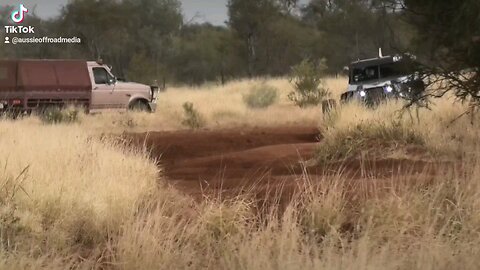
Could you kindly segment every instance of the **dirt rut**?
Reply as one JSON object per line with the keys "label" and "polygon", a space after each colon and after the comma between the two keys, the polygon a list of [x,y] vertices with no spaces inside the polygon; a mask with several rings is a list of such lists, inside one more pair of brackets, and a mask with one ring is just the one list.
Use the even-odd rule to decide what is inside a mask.
{"label": "dirt rut", "polygon": [[193,193],[197,191],[216,190],[220,189],[225,190],[243,188],[250,186],[277,185],[281,182],[285,182],[288,178],[302,174],[302,162],[311,159],[319,142],[319,133],[316,127],[283,127],[281,128],[254,128],[243,130],[196,131],[155,132],[127,135],[134,139],[134,144],[145,144],[149,149],[153,157],[157,158],[168,181],[182,189],[186,189]]}
{"label": "dirt rut", "polygon": [[[269,193],[283,198],[285,194],[290,194],[305,181],[305,172],[314,183],[327,175],[331,178],[341,173],[343,179],[355,179],[380,178],[387,179],[395,175],[428,173],[435,164],[429,162],[409,159],[395,159],[351,160],[347,162],[335,162],[325,166],[304,167],[305,161],[312,159],[321,140],[318,129],[314,127],[292,126],[293,127],[233,129],[235,130],[155,132],[125,135],[136,145],[146,145],[151,152],[152,157],[157,159],[167,181],[186,193],[200,198],[206,194],[225,195],[231,196],[247,191],[260,198],[265,198]],[[354,186],[356,181],[351,181]]]}

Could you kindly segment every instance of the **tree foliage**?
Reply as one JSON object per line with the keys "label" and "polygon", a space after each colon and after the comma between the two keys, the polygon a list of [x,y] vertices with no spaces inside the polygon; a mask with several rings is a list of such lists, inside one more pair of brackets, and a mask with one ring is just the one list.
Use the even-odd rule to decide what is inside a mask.
{"label": "tree foliage", "polygon": [[449,0],[440,1],[428,0],[415,1],[411,0],[406,0],[402,2],[397,2],[397,5],[404,5],[405,15],[417,32],[413,45],[416,49],[424,66],[425,75],[430,79],[430,84],[435,86],[427,96],[442,96],[448,93],[452,93],[461,101],[469,100],[476,106],[480,105],[480,15],[480,2],[475,0],[463,0],[459,1]]}
{"label": "tree foliage", "polygon": [[219,81],[223,83],[228,79],[233,78],[239,74],[239,68],[244,64],[243,60],[235,53],[242,47],[229,30],[223,27],[217,27],[207,24],[201,25],[188,25],[183,28],[180,36],[175,38],[173,44],[175,65],[171,66],[175,74],[175,80],[193,85],[203,83],[207,81]]}
{"label": "tree foliage", "polygon": [[330,95],[329,90],[324,86],[322,76],[326,67],[323,60],[318,63],[314,63],[308,60],[304,60],[298,65],[293,67],[290,76],[290,81],[295,89],[287,97],[298,106],[302,108],[310,106],[315,106],[321,103],[324,99]]}
{"label": "tree foliage", "polygon": [[312,0],[303,10],[303,20],[322,32],[325,38],[320,41],[318,53],[326,58],[330,72],[338,72],[346,65],[353,60],[375,57],[379,47],[386,53],[392,54],[398,51],[403,51],[408,46],[409,36],[404,33],[410,30],[406,26],[400,19],[399,15],[392,10],[388,5],[382,4],[378,1],[366,0],[358,0],[354,1],[346,0]]}
{"label": "tree foliage", "polygon": [[246,72],[249,76],[276,75],[283,75],[288,73],[291,65],[297,64],[305,58],[311,56],[319,38],[318,32],[313,28],[309,27],[300,20],[300,18],[291,14],[292,8],[296,6],[297,1],[279,0],[230,0],[228,3],[229,17],[229,25],[234,33],[243,44],[243,50],[239,52],[247,59]]}
{"label": "tree foliage", "polygon": [[[133,57],[138,57],[142,54],[148,55],[149,61],[147,69],[154,69],[153,74],[157,75],[161,69],[162,62],[164,62],[170,46],[171,36],[179,30],[182,24],[182,18],[179,1],[173,0],[142,0],[138,1],[126,0],[122,1],[108,0],[103,1],[89,0],[75,0],[68,3],[62,10],[62,16],[58,19],[61,32],[79,36],[84,41],[82,44],[84,53],[87,57],[95,59],[101,58],[112,64],[121,76],[126,75],[131,63],[135,63]],[[139,69],[133,65],[132,69]]]}

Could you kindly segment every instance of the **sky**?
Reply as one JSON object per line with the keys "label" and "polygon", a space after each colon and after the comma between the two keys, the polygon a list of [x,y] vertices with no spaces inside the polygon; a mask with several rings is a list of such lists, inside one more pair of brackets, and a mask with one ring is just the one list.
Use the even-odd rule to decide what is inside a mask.
{"label": "sky", "polygon": [[[227,0],[181,0],[182,4],[183,12],[185,16],[185,20],[189,21],[193,20],[198,23],[209,22],[215,25],[223,25],[227,18],[227,11],[226,4]],[[2,4],[6,1],[6,5],[12,5],[16,6],[22,3],[29,9],[35,9],[35,13],[42,18],[51,18],[59,14],[61,7],[66,4],[68,0],[0,0]]]}

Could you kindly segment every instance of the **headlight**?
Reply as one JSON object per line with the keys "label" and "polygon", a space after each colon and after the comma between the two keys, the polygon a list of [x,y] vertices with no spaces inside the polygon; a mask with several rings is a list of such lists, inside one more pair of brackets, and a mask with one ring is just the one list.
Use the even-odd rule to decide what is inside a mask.
{"label": "headlight", "polygon": [[389,93],[391,93],[393,91],[393,87],[390,85],[388,85],[384,87],[385,91]]}
{"label": "headlight", "polygon": [[359,91],[361,92],[359,93],[361,97],[365,97],[366,96],[366,92],[362,90],[363,91]]}

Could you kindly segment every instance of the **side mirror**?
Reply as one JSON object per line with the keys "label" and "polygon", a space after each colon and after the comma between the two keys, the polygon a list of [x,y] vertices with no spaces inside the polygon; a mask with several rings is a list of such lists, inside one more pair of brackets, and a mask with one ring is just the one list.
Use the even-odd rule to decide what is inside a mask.
{"label": "side mirror", "polygon": [[110,85],[112,85],[116,83],[116,79],[114,78],[110,78],[107,80],[107,84]]}

